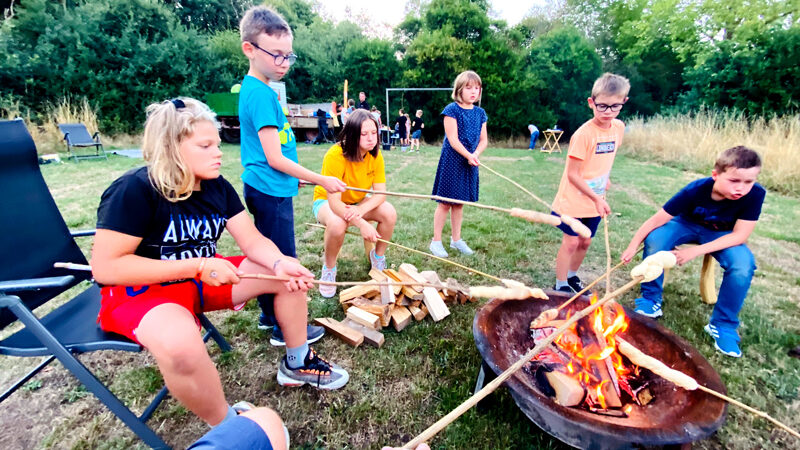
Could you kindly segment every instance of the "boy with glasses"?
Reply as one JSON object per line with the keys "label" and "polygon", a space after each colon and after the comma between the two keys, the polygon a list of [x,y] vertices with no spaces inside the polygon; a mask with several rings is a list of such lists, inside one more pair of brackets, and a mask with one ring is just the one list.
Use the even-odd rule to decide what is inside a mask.
{"label": "boy with glasses", "polygon": [[[246,12],[240,23],[242,50],[249,61],[249,71],[242,81],[239,102],[239,115],[241,134],[241,159],[244,169],[242,176],[245,200],[257,228],[263,235],[273,241],[283,254],[296,257],[292,197],[298,194],[298,177],[322,186],[329,192],[344,192],[345,184],[335,177],[321,175],[299,165],[295,137],[277,95],[269,86],[269,81],[278,81],[286,74],[297,57],[292,50],[293,36],[289,25],[278,13],[264,6],[255,6]],[[307,340],[300,347],[288,349],[287,355],[300,355],[281,362],[280,371],[300,379],[304,362],[315,357],[313,350],[308,350],[308,344],[319,340],[324,333],[323,328],[309,325],[307,329]],[[258,327],[264,330],[274,326],[270,344],[277,346],[287,345],[275,316],[273,295],[263,295],[258,298],[262,311]]]}
{"label": "boy with glasses", "polygon": [[605,192],[610,184],[609,177],[616,153],[623,140],[624,124],[616,118],[626,101],[630,86],[629,81],[622,76],[606,73],[594,83],[591,97],[586,99],[594,117],[582,125],[573,135],[570,141],[566,164],[557,193],[552,205],[554,215],[566,214],[579,220],[591,230],[591,237],[581,237],[568,226],[562,223],[559,227],[563,232],[562,242],[556,258],[556,283],[553,289],[573,294],[579,292],[584,286],[577,274],[597,229],[600,219],[612,212],[605,198]]}

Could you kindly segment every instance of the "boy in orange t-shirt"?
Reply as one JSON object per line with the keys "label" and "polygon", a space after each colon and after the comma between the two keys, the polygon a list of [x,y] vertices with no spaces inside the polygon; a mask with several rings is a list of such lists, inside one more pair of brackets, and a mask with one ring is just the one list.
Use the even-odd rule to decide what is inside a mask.
{"label": "boy in orange t-shirt", "polygon": [[594,83],[591,97],[587,99],[588,105],[592,110],[594,117],[582,125],[571,138],[565,167],[556,196],[552,205],[554,215],[565,214],[576,218],[591,230],[591,238],[580,237],[569,227],[562,223],[559,227],[564,233],[561,245],[556,258],[556,283],[554,289],[572,294],[579,292],[584,286],[577,274],[601,219],[612,211],[605,199],[605,192],[610,184],[609,177],[616,153],[622,142],[625,124],[616,118],[626,101],[630,86],[629,81],[622,76],[606,73]]}

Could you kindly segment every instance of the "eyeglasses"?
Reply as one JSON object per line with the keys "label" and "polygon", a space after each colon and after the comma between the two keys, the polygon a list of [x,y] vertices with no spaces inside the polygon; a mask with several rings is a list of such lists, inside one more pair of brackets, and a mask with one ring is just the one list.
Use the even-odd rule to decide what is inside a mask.
{"label": "eyeglasses", "polygon": [[297,55],[293,53],[287,55],[279,54],[274,54],[260,47],[254,42],[250,42],[255,48],[273,57],[276,65],[280,66],[286,61],[288,62],[289,66],[293,65],[297,59]]}
{"label": "eyeglasses", "polygon": [[613,112],[619,112],[622,108],[625,105],[622,103],[618,103],[610,105],[602,103],[594,103],[595,107],[598,112],[604,112],[610,109]]}

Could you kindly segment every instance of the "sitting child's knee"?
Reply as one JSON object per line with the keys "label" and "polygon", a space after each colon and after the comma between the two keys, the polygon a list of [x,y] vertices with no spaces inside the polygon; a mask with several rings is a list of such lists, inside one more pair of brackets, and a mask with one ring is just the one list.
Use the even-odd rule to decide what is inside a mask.
{"label": "sitting child's knee", "polygon": [[201,360],[208,357],[204,346],[198,346],[190,343],[180,342],[175,342],[163,346],[158,352],[158,354],[154,354],[161,362],[169,365],[171,371],[187,375],[193,373],[199,366]]}

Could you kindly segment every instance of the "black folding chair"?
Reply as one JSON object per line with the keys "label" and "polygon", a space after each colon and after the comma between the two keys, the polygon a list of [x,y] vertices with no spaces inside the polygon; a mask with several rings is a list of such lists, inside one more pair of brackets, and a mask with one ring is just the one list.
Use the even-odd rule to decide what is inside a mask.
{"label": "black folding chair", "polygon": [[[108,159],[103,149],[103,145],[100,140],[98,130],[94,135],[90,135],[85,125],[80,122],[75,124],[59,124],[58,128],[64,135],[64,140],[66,144],[68,153],[76,162],[80,159],[103,158]],[[95,154],[80,154],[74,149],[87,148],[89,147],[95,147]]]}
{"label": "black folding chair", "polygon": [[[148,445],[154,448],[168,448],[165,442],[145,424],[168,392],[165,386],[140,416],[134,414],[76,358],[77,354],[99,350],[141,351],[142,347],[122,336],[102,331],[96,322],[100,304],[100,289],[94,282],[86,290],[40,319],[31,312],[68,289],[91,278],[91,273],[53,268],[56,262],[87,264],[86,259],[72,236],[94,235],[94,231],[71,234],[59,212],[39,169],[35,145],[23,121],[0,121],[0,198],[0,330],[17,321],[25,325],[23,329],[0,342],[0,355],[27,357],[45,356],[39,365],[0,395],[0,403],[55,359],[56,359]],[[230,351],[230,346],[204,315],[199,315],[201,323],[206,330],[204,341],[212,337],[224,351]]]}

